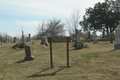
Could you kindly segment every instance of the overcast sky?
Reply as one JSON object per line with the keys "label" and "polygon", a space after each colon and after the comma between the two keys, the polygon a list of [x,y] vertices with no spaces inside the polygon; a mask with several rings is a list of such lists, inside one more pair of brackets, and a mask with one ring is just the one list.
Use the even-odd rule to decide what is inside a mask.
{"label": "overcast sky", "polygon": [[104,2],[104,0],[0,0],[0,32],[4,32],[10,35],[11,36],[20,36],[21,34],[21,29],[22,29],[26,32],[25,34],[31,33],[32,37],[35,33],[36,35],[37,28],[39,23],[44,20],[45,21],[46,21],[53,18],[61,19],[63,21],[68,18],[74,9],[79,9],[80,11],[81,19],[79,20],[82,20],[82,17],[85,13],[85,9],[90,7],[94,7],[94,3],[95,4],[98,2]]}

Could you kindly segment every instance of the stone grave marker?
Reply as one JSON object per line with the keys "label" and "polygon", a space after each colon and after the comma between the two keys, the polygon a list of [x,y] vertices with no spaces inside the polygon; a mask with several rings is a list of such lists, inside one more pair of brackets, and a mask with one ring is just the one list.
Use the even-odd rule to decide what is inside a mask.
{"label": "stone grave marker", "polygon": [[8,36],[6,34],[6,43],[8,43]]}
{"label": "stone grave marker", "polygon": [[77,39],[76,40],[75,49],[82,49],[82,46],[80,40],[80,32],[77,28],[76,30],[76,37]]}
{"label": "stone grave marker", "polygon": [[90,42],[94,41],[93,40],[93,36],[91,34],[90,36]]}
{"label": "stone grave marker", "polygon": [[114,48],[115,50],[120,49],[120,22],[119,20],[119,24],[115,30],[115,43]]}
{"label": "stone grave marker", "polygon": [[31,34],[28,34],[28,41],[31,41]]}
{"label": "stone grave marker", "polygon": [[103,29],[102,36],[102,38],[105,38],[105,29]]}
{"label": "stone grave marker", "polygon": [[39,39],[39,35],[37,35],[37,41]]}
{"label": "stone grave marker", "polygon": [[44,45],[46,41],[46,36],[41,36],[41,44]]}
{"label": "stone grave marker", "polygon": [[14,41],[12,42],[16,43],[16,37],[14,37]]}
{"label": "stone grave marker", "polygon": [[88,31],[88,38],[86,39],[90,39],[90,31]]}
{"label": "stone grave marker", "polygon": [[34,56],[32,55],[32,51],[31,46],[27,45],[25,45],[25,53],[26,55],[25,60],[34,60]]}
{"label": "stone grave marker", "polygon": [[96,32],[95,30],[93,33],[94,41],[94,43],[98,43]]}

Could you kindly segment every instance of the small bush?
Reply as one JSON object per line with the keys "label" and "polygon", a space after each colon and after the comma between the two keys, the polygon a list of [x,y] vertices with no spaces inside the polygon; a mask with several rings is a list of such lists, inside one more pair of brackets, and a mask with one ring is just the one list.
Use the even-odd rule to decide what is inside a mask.
{"label": "small bush", "polygon": [[17,44],[12,47],[12,48],[16,47],[21,48],[25,48],[24,44],[20,44],[22,43],[18,44]]}
{"label": "small bush", "polygon": [[82,44],[81,42],[82,48],[88,48],[88,45],[86,45],[88,44],[84,45],[83,41]]}

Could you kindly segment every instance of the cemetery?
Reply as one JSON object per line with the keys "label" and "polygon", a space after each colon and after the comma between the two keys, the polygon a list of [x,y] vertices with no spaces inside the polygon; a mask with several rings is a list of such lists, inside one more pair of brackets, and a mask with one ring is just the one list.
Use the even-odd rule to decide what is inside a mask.
{"label": "cemetery", "polygon": [[[71,46],[71,43],[69,43],[69,67],[67,67],[67,60],[66,47],[67,49],[66,43],[52,43],[53,68],[51,70],[50,63],[50,45],[48,46],[41,45],[41,40],[33,40],[35,44],[33,46],[32,42],[27,42],[27,45],[30,45],[32,50],[31,52],[34,56],[31,58],[35,60],[27,60],[26,62],[25,58],[27,54],[25,54],[25,49],[23,48],[16,49],[10,48],[16,44],[17,43],[10,42],[12,43],[3,43],[3,45],[1,45],[0,52],[0,58],[1,56],[0,63],[0,79],[16,79],[20,80],[29,79],[33,79],[37,80],[42,79],[47,80],[45,79],[57,80],[55,79],[72,80],[77,80],[79,79],[84,80],[88,79],[93,80],[101,79],[100,80],[108,79],[109,80],[113,79],[118,80],[120,77],[120,65],[119,67],[120,61],[120,50],[114,50],[115,40],[114,43],[110,43],[109,41],[99,41],[99,43],[95,44],[93,43],[95,42],[84,42],[84,44],[86,44],[90,47],[77,50],[75,50],[75,48]],[[83,40],[82,38],[81,41]]]}
{"label": "cemetery", "polygon": [[[0,20],[0,28],[1,26],[0,35],[0,80],[120,80],[120,0],[104,0],[104,2],[100,0],[93,6],[88,6],[96,1],[92,1],[87,0],[82,2],[77,0],[71,1],[59,1],[50,1],[46,0],[40,1],[39,0],[35,1],[29,0],[31,1],[8,1],[7,3],[1,0],[1,4],[2,8],[0,8],[1,11],[0,16],[2,16]],[[72,13],[70,13],[72,6],[80,6],[81,10],[85,10],[80,13],[80,9],[74,9]],[[19,26],[20,30],[16,30]],[[71,15],[68,17],[68,13]],[[90,3],[88,4],[86,6],[86,3]]]}

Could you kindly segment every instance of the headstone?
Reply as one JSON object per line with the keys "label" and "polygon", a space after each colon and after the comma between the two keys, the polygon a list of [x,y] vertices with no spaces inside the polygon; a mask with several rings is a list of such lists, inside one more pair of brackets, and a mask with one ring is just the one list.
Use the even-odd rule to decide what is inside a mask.
{"label": "headstone", "polygon": [[31,41],[31,34],[28,34],[29,38],[28,36],[28,41]]}
{"label": "headstone", "polygon": [[82,49],[82,46],[80,40],[80,32],[77,28],[75,31],[76,33],[76,37],[77,39],[76,40],[75,49]]}
{"label": "headstone", "polygon": [[94,41],[93,40],[93,36],[91,34],[90,36],[90,42]]}
{"label": "headstone", "polygon": [[115,30],[115,42],[114,49],[117,50],[115,49],[120,49],[120,22],[119,20],[119,24]]}
{"label": "headstone", "polygon": [[96,32],[95,30],[93,33],[94,41],[94,43],[98,43]]}
{"label": "headstone", "polygon": [[7,40],[9,44],[10,40],[10,37],[8,35],[8,40]]}
{"label": "headstone", "polygon": [[39,39],[39,35],[37,35],[37,41]]}
{"label": "headstone", "polygon": [[113,40],[115,40],[115,36],[113,32],[110,32],[109,37],[110,42],[113,43]]}
{"label": "headstone", "polygon": [[88,38],[86,39],[90,39],[90,31],[88,31]]}
{"label": "headstone", "polygon": [[6,34],[6,43],[8,43],[8,36]]}
{"label": "headstone", "polygon": [[32,55],[32,51],[31,46],[27,45],[25,47],[25,53],[26,55],[25,60],[34,60],[34,56]]}
{"label": "headstone", "polygon": [[34,44],[34,42],[31,43]]}
{"label": "headstone", "polygon": [[105,38],[105,29],[103,29],[102,36],[102,38]]}
{"label": "headstone", "polygon": [[16,43],[16,37],[14,37],[14,41],[12,42]]}
{"label": "headstone", "polygon": [[25,43],[24,38],[24,32],[22,30],[22,38],[21,43],[23,46],[21,47],[24,47]]}
{"label": "headstone", "polygon": [[41,36],[41,44],[44,45],[46,41],[46,36]]}
{"label": "headstone", "polygon": [[29,37],[27,37],[27,43],[29,41]]}
{"label": "headstone", "polygon": [[50,44],[47,42],[45,42],[45,45],[48,46]]}

